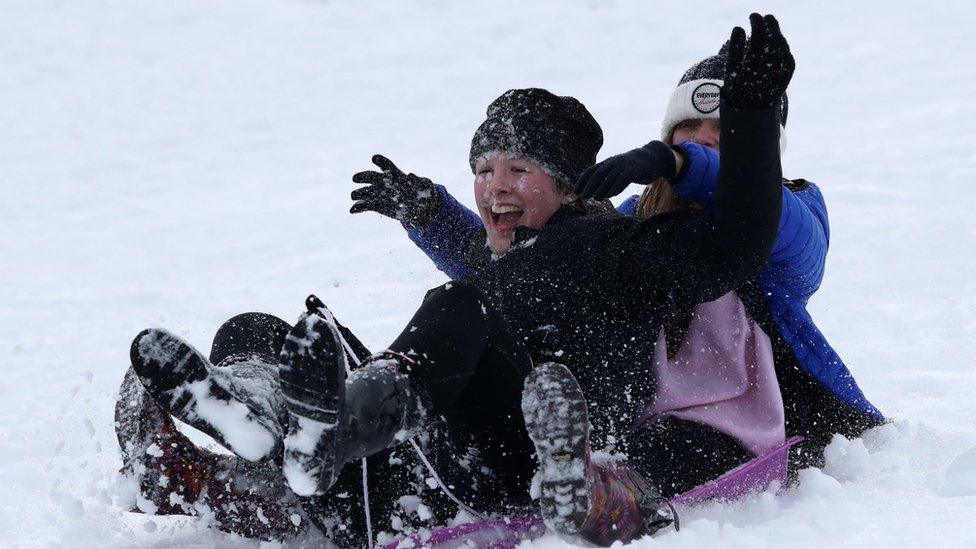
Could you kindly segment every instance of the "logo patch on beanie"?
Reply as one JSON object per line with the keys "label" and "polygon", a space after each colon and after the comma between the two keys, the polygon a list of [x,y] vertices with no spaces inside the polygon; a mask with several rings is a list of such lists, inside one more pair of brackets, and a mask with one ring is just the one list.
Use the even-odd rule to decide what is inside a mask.
{"label": "logo patch on beanie", "polygon": [[715,83],[709,82],[701,84],[694,89],[691,99],[693,107],[699,112],[703,114],[708,114],[713,112],[719,108],[721,87]]}

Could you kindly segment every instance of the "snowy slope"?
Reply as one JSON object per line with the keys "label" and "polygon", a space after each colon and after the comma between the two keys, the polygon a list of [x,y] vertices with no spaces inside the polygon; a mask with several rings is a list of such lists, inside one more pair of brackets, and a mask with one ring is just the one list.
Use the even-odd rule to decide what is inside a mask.
{"label": "snowy slope", "polygon": [[[163,325],[205,349],[221,320],[244,310],[263,310],[293,320],[309,292],[317,293],[373,347],[389,342],[429,288],[444,281],[394,223],[376,215],[348,216],[351,173],[367,168],[374,152],[446,185],[470,206],[469,139],[490,100],[510,87],[541,86],[580,98],[602,123],[607,139],[601,158],[655,138],[669,92],[686,66],[717,49],[734,24],[745,24],[753,3],[546,2],[477,4],[436,0],[408,3],[283,0],[126,1],[4,0],[0,25],[0,352],[0,547],[257,546],[252,542],[204,529],[192,520],[151,519],[122,513],[112,409],[132,337],[146,325]],[[895,3],[870,0],[853,6],[769,3],[762,8],[777,14],[799,62],[790,97],[786,174],[818,181],[830,205],[833,238],[825,283],[811,305],[819,324],[851,366],[870,398],[896,421],[860,441],[836,443],[825,471],[807,470],[800,488],[778,499],[767,495],[738,505],[708,507],[685,518],[683,532],[637,542],[635,546],[976,546],[976,226],[972,188],[976,174],[976,109],[973,102],[976,9],[966,2]],[[545,538],[534,547],[563,547],[562,542]]]}

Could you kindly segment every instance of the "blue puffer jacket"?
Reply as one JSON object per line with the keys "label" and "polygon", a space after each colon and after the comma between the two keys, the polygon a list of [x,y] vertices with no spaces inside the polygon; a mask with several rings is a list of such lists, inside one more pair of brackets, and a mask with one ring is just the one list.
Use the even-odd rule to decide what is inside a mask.
{"label": "blue puffer jacket", "polygon": [[[783,188],[782,212],[778,236],[768,264],[759,274],[758,284],[766,295],[773,319],[800,364],[813,378],[838,398],[861,413],[879,422],[884,421],[884,416],[866,398],[846,366],[816,326],[806,308],[808,300],[819,287],[822,279],[829,240],[829,228],[826,208],[822,194],[814,184],[804,181]],[[479,215],[463,206],[442,187],[438,186],[443,198],[443,207],[438,217],[421,229],[404,224],[410,237],[433,261],[437,268],[453,279],[463,278],[469,271],[463,261],[472,237],[484,227]],[[696,201],[707,209],[713,204],[717,182],[719,155],[717,151],[689,142],[678,145],[685,151],[688,161],[682,175],[671,184],[678,195]],[[635,194],[617,208],[624,214],[634,214],[638,198]]]}

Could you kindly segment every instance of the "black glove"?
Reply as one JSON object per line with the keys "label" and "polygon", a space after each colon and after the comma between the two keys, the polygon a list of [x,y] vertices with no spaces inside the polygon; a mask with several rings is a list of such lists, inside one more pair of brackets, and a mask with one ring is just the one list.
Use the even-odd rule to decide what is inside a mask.
{"label": "black glove", "polygon": [[750,14],[751,36],[747,41],[744,30],[740,27],[735,27],[732,32],[729,44],[724,84],[721,91],[722,101],[736,108],[750,110],[769,108],[779,103],[792,77],[795,67],[795,62],[788,45],[779,28],[777,20],[771,15],[761,16],[757,13]]}
{"label": "black glove", "polygon": [[676,165],[673,150],[661,141],[653,141],[644,146],[609,158],[583,171],[573,191],[582,198],[591,198],[601,200],[615,196],[621,192],[631,183],[648,184],[662,177],[669,178],[675,177]]}
{"label": "black glove", "polygon": [[406,175],[387,158],[379,154],[372,156],[372,162],[383,171],[365,171],[357,173],[352,178],[353,182],[369,185],[352,191],[351,197],[354,202],[349,213],[358,213],[366,211],[374,211],[381,214],[418,227],[425,225],[439,213],[441,206],[441,196],[430,179],[420,177],[412,173]]}

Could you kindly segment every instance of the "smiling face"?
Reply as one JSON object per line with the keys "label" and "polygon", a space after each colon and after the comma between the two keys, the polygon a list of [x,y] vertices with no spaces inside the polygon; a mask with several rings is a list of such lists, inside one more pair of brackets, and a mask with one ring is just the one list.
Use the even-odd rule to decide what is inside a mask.
{"label": "smiling face", "polygon": [[505,253],[511,245],[512,234],[515,227],[520,226],[541,229],[555,212],[571,198],[569,191],[561,187],[537,163],[519,157],[502,154],[496,154],[480,159],[476,162],[474,187],[479,213],[487,230],[489,247],[497,254]]}

